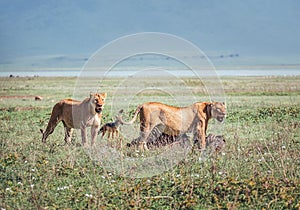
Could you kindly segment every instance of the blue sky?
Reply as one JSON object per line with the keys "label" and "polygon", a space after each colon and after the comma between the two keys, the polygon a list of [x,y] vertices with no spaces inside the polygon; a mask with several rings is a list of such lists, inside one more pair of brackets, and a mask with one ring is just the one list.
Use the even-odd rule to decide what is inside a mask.
{"label": "blue sky", "polygon": [[[71,68],[76,67],[80,68],[88,57],[105,44],[117,38],[134,33],[145,32],[160,32],[174,34],[190,41],[201,49],[216,63],[220,65],[255,65],[300,64],[300,0],[228,0],[224,1],[216,0],[189,0],[185,1],[173,0],[164,1],[160,0],[62,0],[0,0],[0,69],[27,68]],[[233,54],[238,56],[233,58],[228,56]]]}

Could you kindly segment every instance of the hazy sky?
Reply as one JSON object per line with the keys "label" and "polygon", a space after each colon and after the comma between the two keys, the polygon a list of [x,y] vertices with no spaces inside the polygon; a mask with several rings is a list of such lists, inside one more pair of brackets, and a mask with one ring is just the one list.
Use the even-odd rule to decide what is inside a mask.
{"label": "hazy sky", "polygon": [[[174,34],[190,41],[195,44],[216,62],[227,64],[233,63],[238,65],[249,64],[300,64],[300,1],[296,0],[202,0],[121,0],[117,1],[109,0],[0,0],[0,69],[20,67],[32,68],[57,67],[81,67],[86,59],[98,49],[107,43],[122,36],[140,32],[160,32]],[[237,57],[231,58],[226,55],[240,55]],[[234,60],[228,62],[229,58]]]}

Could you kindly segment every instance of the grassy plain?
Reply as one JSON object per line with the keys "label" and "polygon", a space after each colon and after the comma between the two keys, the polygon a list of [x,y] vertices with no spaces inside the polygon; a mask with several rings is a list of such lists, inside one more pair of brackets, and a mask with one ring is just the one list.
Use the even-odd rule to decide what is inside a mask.
{"label": "grassy plain", "polygon": [[[227,77],[221,78],[225,92],[228,112],[224,132],[227,147],[221,153],[210,157],[205,162],[199,162],[199,151],[193,152],[170,170],[152,177],[140,178],[123,177],[101,166],[101,162],[93,161],[84,150],[76,145],[63,146],[63,128],[61,124],[49,138],[47,144],[42,144],[39,129],[45,127],[50,115],[52,106],[60,99],[72,97],[77,78],[0,78],[0,191],[0,209],[130,209],[134,208],[139,209],[300,209],[300,77]],[[156,100],[167,101],[164,94],[157,94],[153,92],[146,92],[134,100],[139,103]],[[195,79],[186,79],[184,83],[192,88],[195,94],[205,98],[200,82]],[[117,94],[113,91],[120,83],[120,79],[112,79],[100,86],[111,96]],[[112,106],[112,100],[108,98],[102,122],[111,121],[113,117],[109,110]],[[35,94],[43,97],[43,101],[34,101]],[[74,141],[80,143],[79,135],[74,137]],[[127,95],[119,94],[125,100]]]}

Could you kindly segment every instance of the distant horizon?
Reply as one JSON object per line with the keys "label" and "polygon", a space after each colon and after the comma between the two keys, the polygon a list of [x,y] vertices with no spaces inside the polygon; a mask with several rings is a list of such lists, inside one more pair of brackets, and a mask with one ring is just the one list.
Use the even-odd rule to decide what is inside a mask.
{"label": "distant horizon", "polygon": [[[284,68],[285,66],[272,66],[275,68],[271,68],[271,66],[266,67],[266,66],[258,68],[258,66],[248,66],[248,68],[243,67],[223,68],[216,67],[216,74],[221,77],[226,76],[300,76],[300,64],[291,68]],[[57,68],[52,68],[50,69],[34,69],[20,70],[22,69],[14,70],[0,71],[0,77],[80,77],[82,72],[82,68],[65,68],[61,69]],[[127,77],[136,73],[138,71],[130,70],[115,70],[111,72],[109,77]],[[196,77],[185,70],[173,70],[172,73],[177,76],[182,77]],[[92,72],[97,72],[96,70]],[[94,75],[97,77],[97,74]]]}

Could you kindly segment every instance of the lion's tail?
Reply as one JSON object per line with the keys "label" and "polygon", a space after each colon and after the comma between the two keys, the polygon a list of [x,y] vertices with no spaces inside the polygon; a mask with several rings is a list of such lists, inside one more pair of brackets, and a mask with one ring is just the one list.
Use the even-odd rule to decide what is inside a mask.
{"label": "lion's tail", "polygon": [[142,105],[139,105],[136,110],[133,117],[129,122],[124,122],[126,121],[121,120],[122,123],[126,125],[132,124],[136,121],[137,117],[140,112],[142,108]]}

